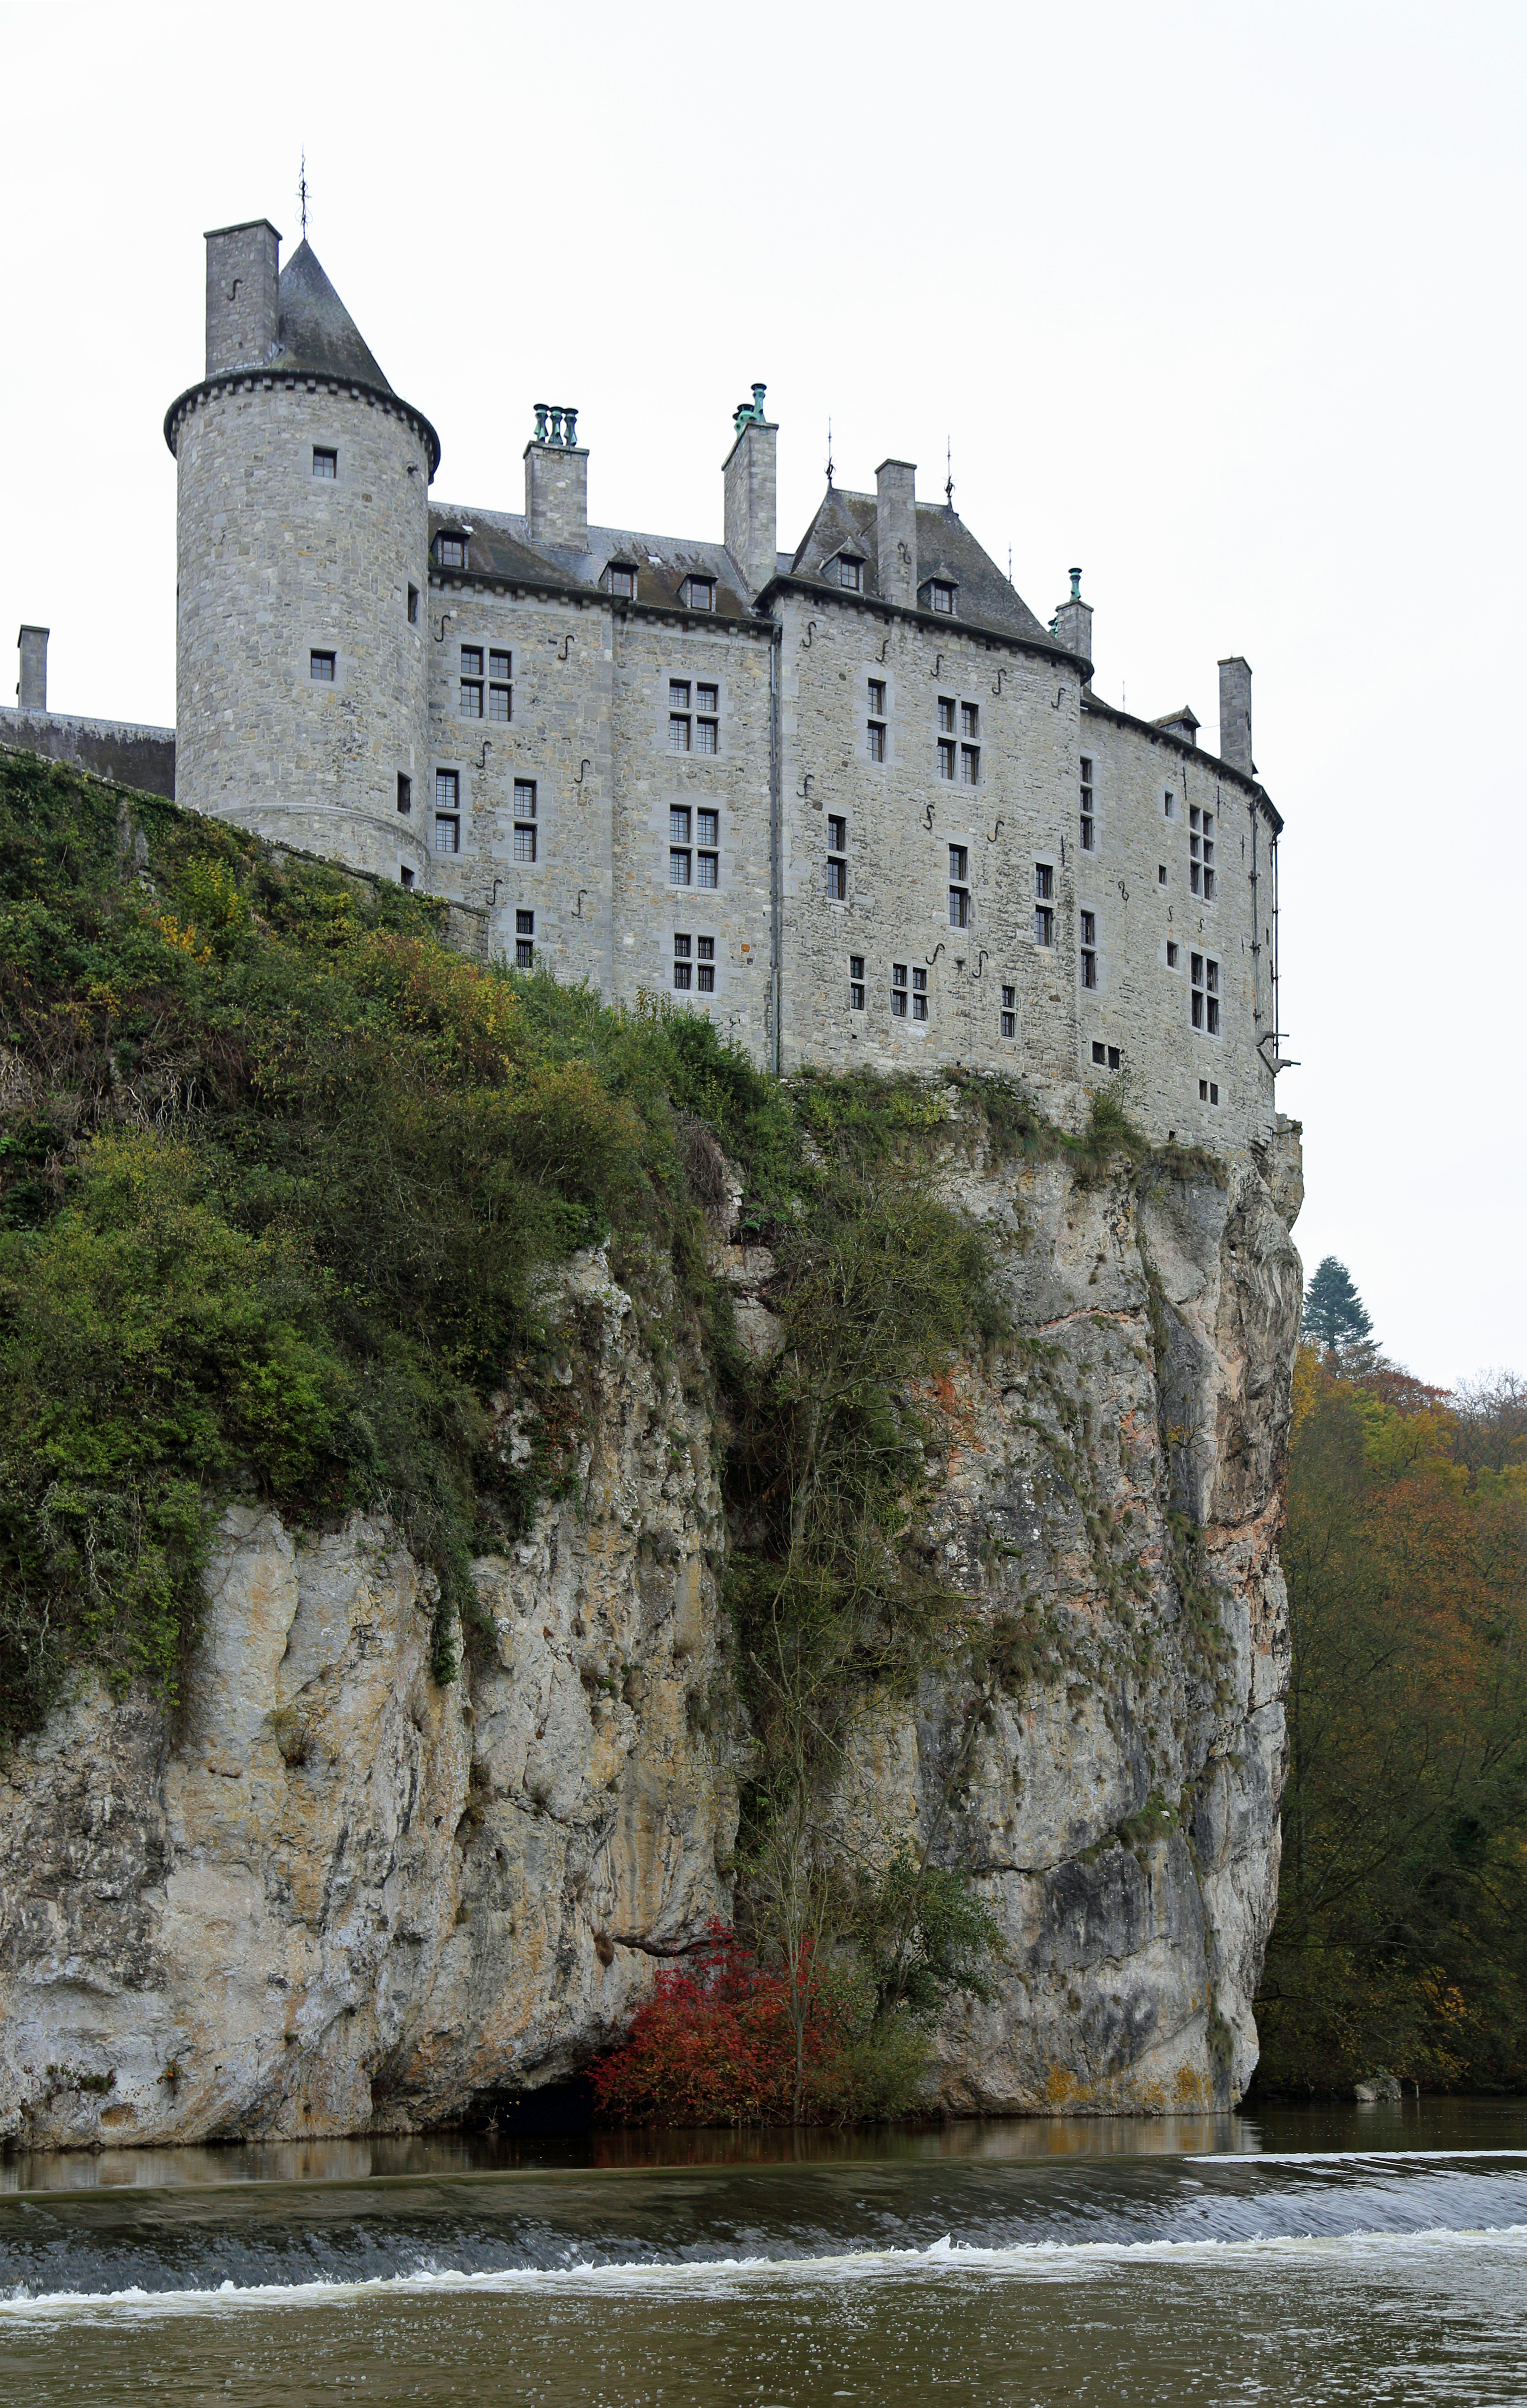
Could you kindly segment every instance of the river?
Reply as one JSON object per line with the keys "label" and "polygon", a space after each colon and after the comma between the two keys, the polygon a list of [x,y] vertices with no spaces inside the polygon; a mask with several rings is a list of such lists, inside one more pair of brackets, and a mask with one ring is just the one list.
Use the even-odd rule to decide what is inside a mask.
{"label": "river", "polygon": [[1178,2408],[1178,2403],[1522,2402],[1527,2397],[1527,2099],[1139,2121],[993,2122],[856,2136],[657,2134],[538,2142],[462,2137],[7,2159],[0,2167],[0,2359],[7,2396],[33,2403],[262,2403],[440,2401],[591,2408],[661,2401],[689,2408],[898,2408],[939,2397],[1022,2407]]}

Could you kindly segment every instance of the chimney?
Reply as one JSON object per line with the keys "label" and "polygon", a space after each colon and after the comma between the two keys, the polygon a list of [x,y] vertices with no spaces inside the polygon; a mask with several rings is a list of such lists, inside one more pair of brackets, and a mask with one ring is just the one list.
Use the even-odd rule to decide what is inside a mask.
{"label": "chimney", "polygon": [[267,220],[260,220],[207,233],[206,375],[209,378],[232,366],[261,364],[273,355],[278,345],[278,279],[280,235]]}
{"label": "chimney", "polygon": [[765,384],[754,382],[751,402],[739,405],[735,414],[735,441],[724,466],[724,543],[742,571],[749,592],[756,595],[777,572],[777,497],[776,493],[777,425],[764,418]]}
{"label": "chimney", "polygon": [[1059,608],[1052,622],[1052,630],[1058,641],[1068,650],[1081,656],[1091,665],[1092,657],[1092,607],[1081,601],[1079,590],[1082,572],[1080,566],[1074,566],[1068,571],[1071,588],[1069,596]]}
{"label": "chimney", "polygon": [[1219,661],[1220,695],[1220,757],[1227,764],[1249,776],[1254,773],[1251,734],[1251,672],[1246,660],[1238,655]]}
{"label": "chimney", "polygon": [[915,465],[889,458],[877,469],[878,582],[881,598],[911,608],[916,606],[918,591],[918,552],[915,494]]}
{"label": "chimney", "polygon": [[17,690],[18,705],[22,711],[47,713],[47,656],[50,630],[44,626],[22,624],[19,630],[20,675]]}
{"label": "chimney", "polygon": [[581,552],[588,549],[587,477],[588,450],[577,447],[577,408],[535,404],[535,433],[525,450],[525,512],[532,542],[569,548]]}

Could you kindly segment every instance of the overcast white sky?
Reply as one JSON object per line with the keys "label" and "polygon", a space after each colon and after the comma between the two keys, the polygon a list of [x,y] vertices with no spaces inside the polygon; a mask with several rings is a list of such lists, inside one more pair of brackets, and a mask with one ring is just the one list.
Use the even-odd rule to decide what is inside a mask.
{"label": "overcast white sky", "polygon": [[942,487],[949,440],[959,511],[1044,618],[1082,563],[1101,692],[1148,717],[1190,702],[1216,741],[1218,656],[1239,650],[1252,662],[1258,768],[1288,824],[1282,853],[1285,1109],[1305,1121],[1308,1201],[1296,1235],[1309,1267],[1329,1251],[1347,1260],[1389,1349],[1434,1380],[1527,1361],[1520,1000],[1526,847],[1519,732],[1522,645],[1522,6],[1454,5],[900,6],[392,7],[0,7],[7,366],[0,386],[0,626],[51,624],[50,700],[60,710],[174,722],[174,468],[160,431],[165,407],[203,369],[203,230],[266,213],[295,246],[298,151],[307,147],[312,244],[392,382],[441,432],[441,499],[518,509],[533,399],[578,404],[596,520],[718,537],[732,406],[759,377],[780,425],[780,543],[794,544],[821,493],[829,413],[840,483],[863,488],[887,452],[916,459],[925,496]]}

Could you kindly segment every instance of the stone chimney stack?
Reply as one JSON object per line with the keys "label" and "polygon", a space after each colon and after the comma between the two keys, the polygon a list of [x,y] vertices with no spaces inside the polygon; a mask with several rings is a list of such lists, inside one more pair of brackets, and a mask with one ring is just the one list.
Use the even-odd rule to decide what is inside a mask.
{"label": "stone chimney stack", "polygon": [[17,691],[18,707],[24,711],[47,713],[47,655],[50,631],[47,627],[22,624],[19,632],[20,674]]}
{"label": "stone chimney stack", "polygon": [[572,407],[535,404],[535,433],[525,450],[525,510],[531,540],[585,552],[588,543],[587,472],[589,452],[576,441],[578,409]]}
{"label": "stone chimney stack", "polygon": [[263,220],[207,233],[206,375],[209,378],[234,366],[258,365],[273,355],[278,341],[278,280],[280,235],[268,221]]}
{"label": "stone chimney stack", "polygon": [[1220,758],[1250,777],[1254,770],[1251,728],[1251,671],[1244,657],[1233,656],[1219,662],[1220,695]]}
{"label": "stone chimney stack", "polygon": [[1069,596],[1058,609],[1053,624],[1053,630],[1059,642],[1068,650],[1082,656],[1091,664],[1092,657],[1092,607],[1081,601],[1079,590],[1082,572],[1080,567],[1073,566],[1068,572],[1071,589]]}
{"label": "stone chimney stack", "polygon": [[754,382],[751,402],[739,405],[735,414],[735,441],[724,466],[724,544],[742,570],[749,592],[756,595],[775,574],[777,566],[777,425],[764,417],[765,384]]}
{"label": "stone chimney stack", "polygon": [[877,469],[878,580],[881,598],[908,607],[916,607],[918,589],[918,549],[915,494],[915,465],[889,458]]}

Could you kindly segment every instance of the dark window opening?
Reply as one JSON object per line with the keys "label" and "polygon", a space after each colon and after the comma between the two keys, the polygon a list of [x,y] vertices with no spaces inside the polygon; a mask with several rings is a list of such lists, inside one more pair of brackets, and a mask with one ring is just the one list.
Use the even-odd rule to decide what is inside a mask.
{"label": "dark window opening", "polygon": [[849,955],[849,1008],[853,1010],[863,1011],[865,1008],[865,956]]}
{"label": "dark window opening", "polygon": [[466,565],[466,540],[464,537],[441,534],[436,539],[436,558],[439,566],[444,568],[454,567],[464,568]]}
{"label": "dark window opening", "polygon": [[520,909],[516,912],[516,968],[530,968],[534,967],[535,910]]}
{"label": "dark window opening", "polygon": [[999,1019],[1000,1035],[1007,1039],[1017,1036],[1016,986],[1004,984],[1001,989],[1001,1006]]}
{"label": "dark window opening", "polygon": [[1081,984],[1086,989],[1095,989],[1098,985],[1095,926],[1095,912],[1083,910],[1080,913],[1080,945]]}
{"label": "dark window opening", "polygon": [[634,567],[611,565],[608,571],[608,587],[612,595],[618,598],[634,599],[636,594],[636,572]]}
{"label": "dark window opening", "polygon": [[863,564],[863,560],[841,554],[837,562],[838,582],[842,590],[862,591]]}
{"label": "dark window opening", "polygon": [[396,781],[396,808],[398,812],[406,815],[411,813],[412,796],[411,778],[405,773],[398,772]]}
{"label": "dark window opening", "polygon": [[893,1017],[906,1018],[908,1013],[908,969],[905,964],[892,964],[892,989],[891,997],[892,1012]]}
{"label": "dark window opening", "polygon": [[336,479],[337,469],[336,450],[314,446],[312,455],[312,475],[315,480],[333,480]]}
{"label": "dark window opening", "polygon": [[951,845],[949,849],[949,920],[951,926],[963,929],[970,924],[970,896],[968,885],[968,851],[964,846]]}
{"label": "dark window opening", "polygon": [[513,859],[522,863],[535,863],[537,857],[536,804],[536,781],[516,780],[514,788]]}
{"label": "dark window opening", "polygon": [[407,587],[407,618],[408,624],[417,625],[419,622],[420,593],[418,587],[410,583]]}
{"label": "dark window opening", "polygon": [[912,972],[912,1016],[915,1021],[927,1022],[929,1015],[928,990],[928,972],[926,968],[914,967]]}
{"label": "dark window opening", "polygon": [[412,890],[415,885],[416,873],[411,867],[402,865],[399,871],[400,884],[406,890]]}
{"label": "dark window opening", "polygon": [[1095,850],[1095,833],[1093,767],[1091,758],[1082,755],[1080,762],[1080,843],[1083,850],[1090,852]]}
{"label": "dark window opening", "polygon": [[933,611],[939,613],[952,614],[955,607],[955,587],[951,584],[935,580],[931,586],[931,600]]}
{"label": "dark window opening", "polygon": [[333,683],[335,678],[335,653],[331,651],[312,650],[310,653],[310,679],[314,681]]}
{"label": "dark window opening", "polygon": [[1213,899],[1215,888],[1214,837],[1215,815],[1195,806],[1190,806],[1190,890],[1206,900]]}
{"label": "dark window opening", "polygon": [[437,813],[435,822],[435,850],[437,854],[457,854],[460,851],[460,821],[458,817]]}

